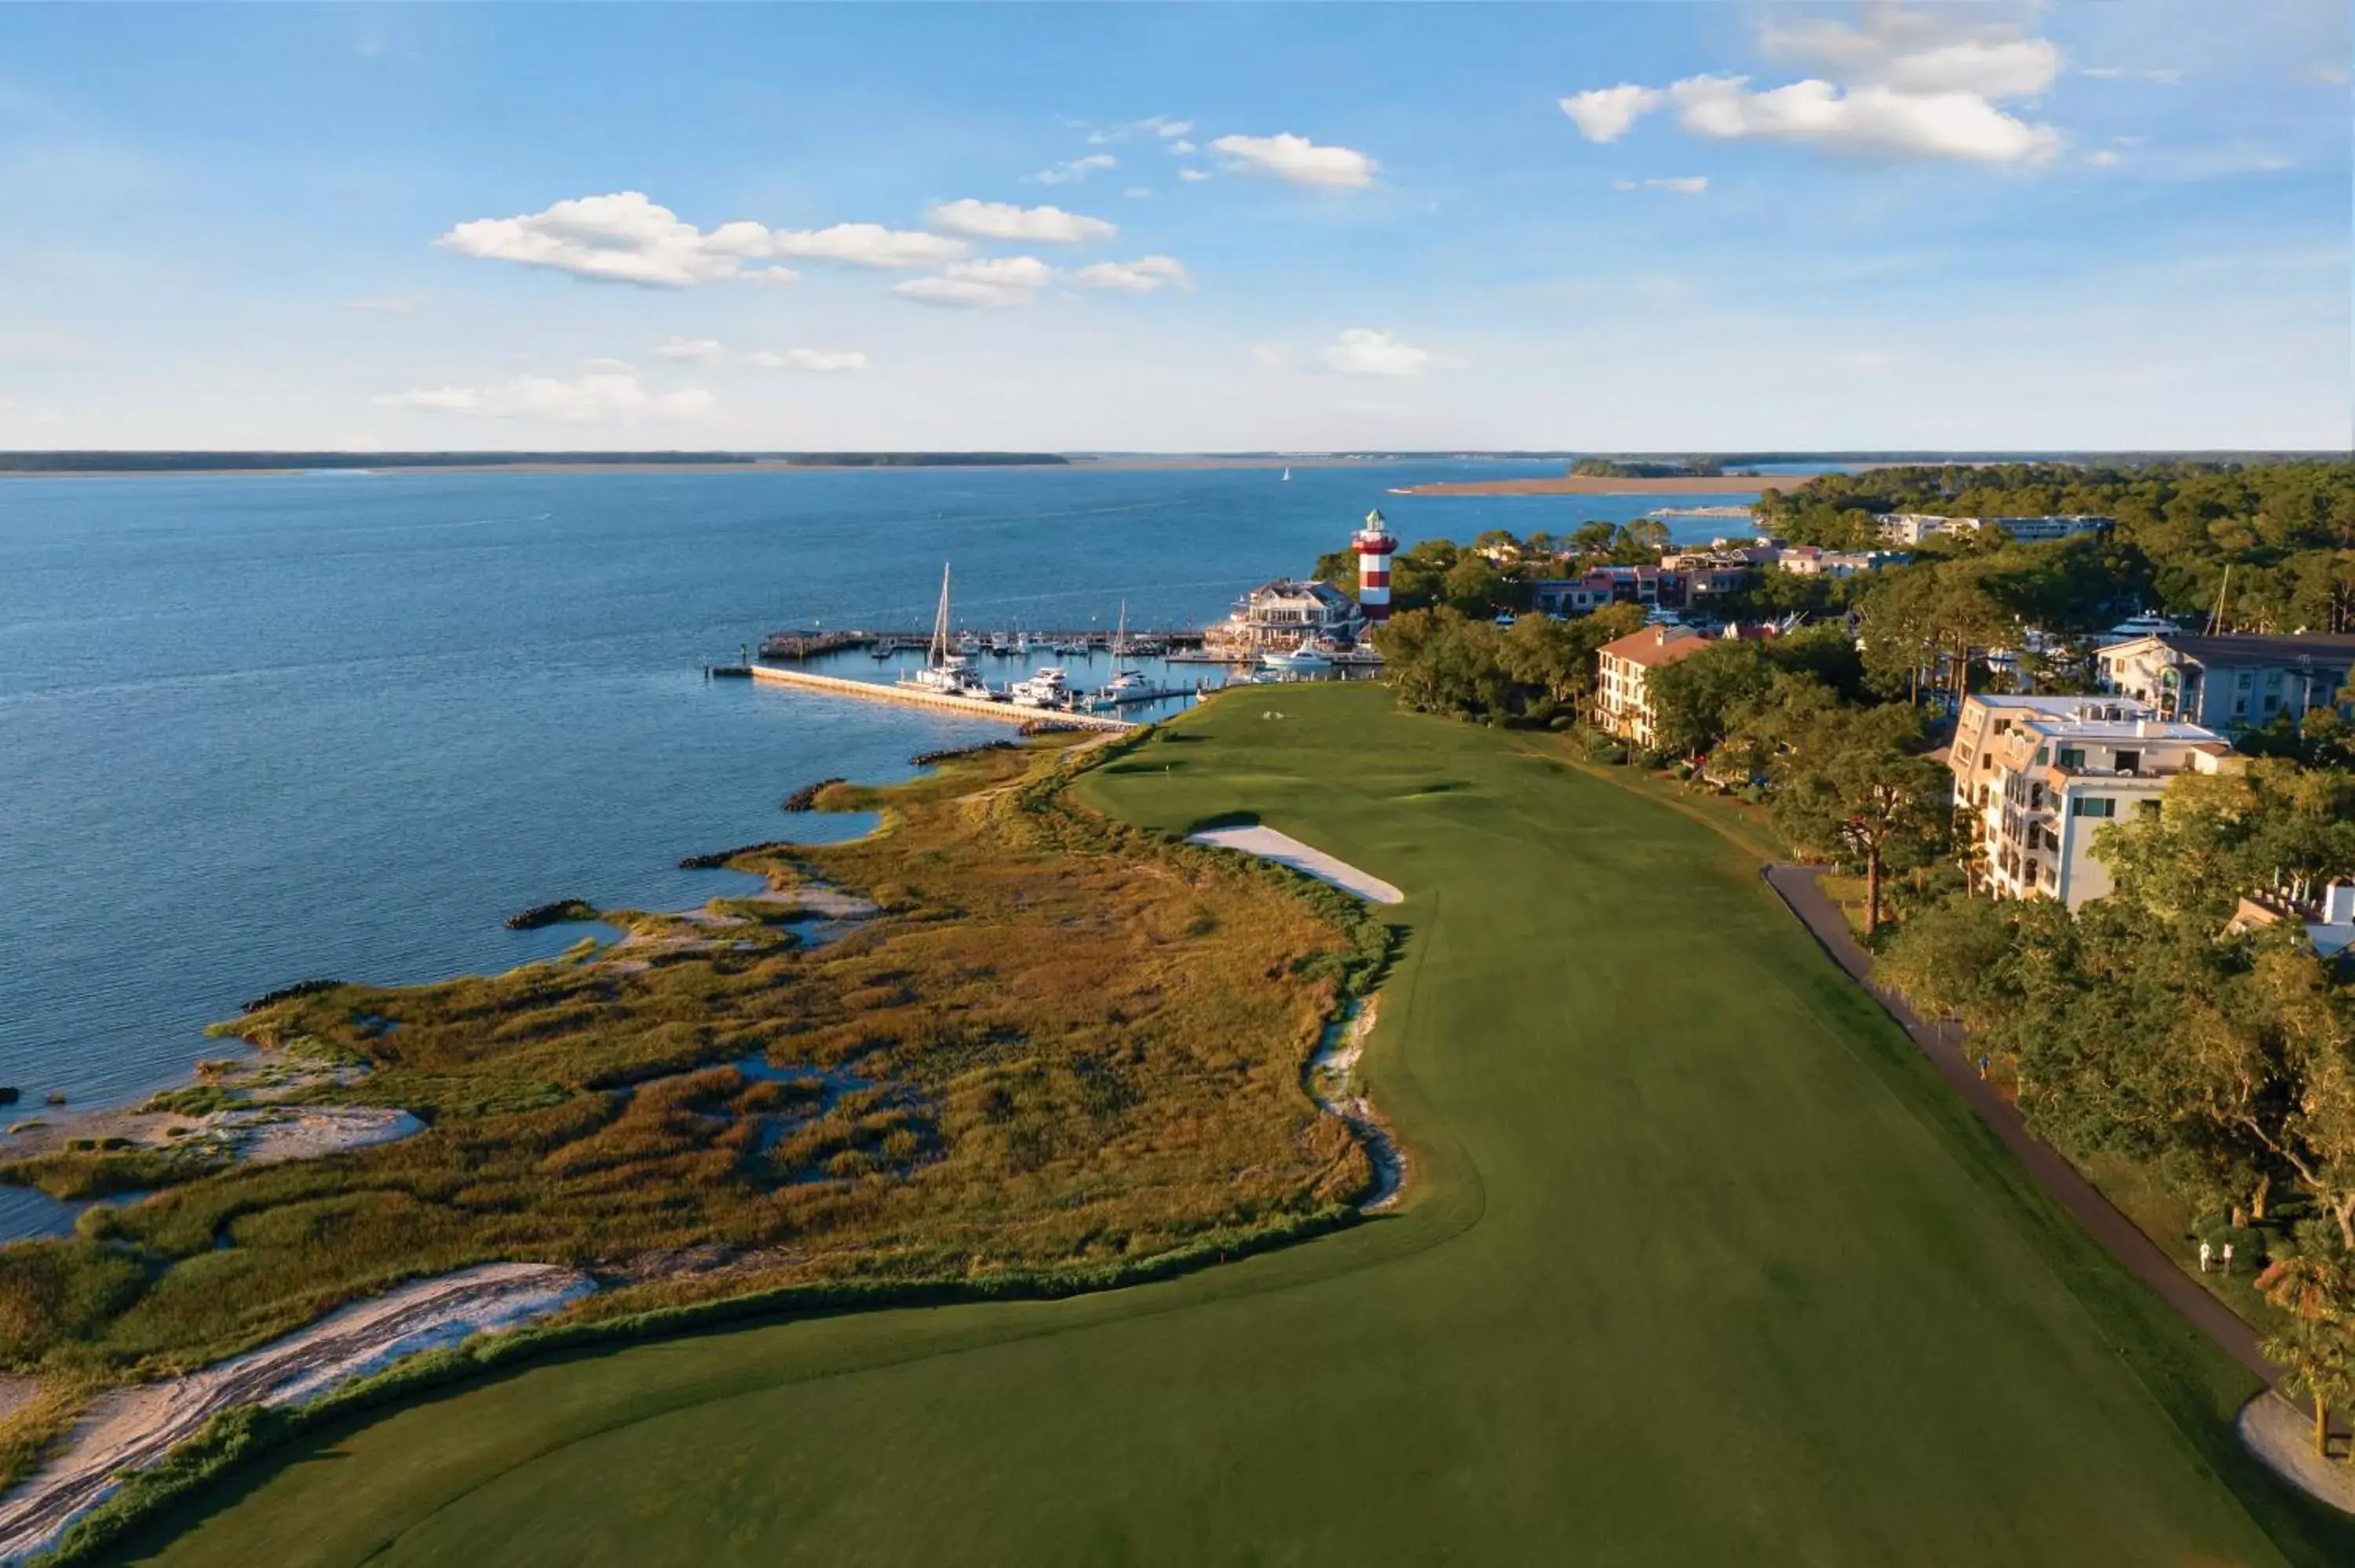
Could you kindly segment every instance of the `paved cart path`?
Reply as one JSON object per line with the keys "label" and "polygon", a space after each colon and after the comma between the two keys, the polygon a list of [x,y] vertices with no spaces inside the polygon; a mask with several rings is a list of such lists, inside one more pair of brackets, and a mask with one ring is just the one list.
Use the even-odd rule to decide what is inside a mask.
{"label": "paved cart path", "polygon": [[2042,1185],[2119,1263],[2165,1298],[2220,1347],[2271,1384],[2282,1372],[2262,1352],[2260,1334],[2215,1296],[2199,1285],[2152,1239],[2115,1207],[2057,1150],[2030,1133],[2019,1112],[1991,1083],[1978,1076],[1967,1047],[1967,1033],[1958,1025],[1926,1022],[1901,996],[1871,980],[1872,959],[1854,939],[1841,908],[1820,887],[1821,866],[1782,864],[1765,868],[1764,878],[1838,964],[1870,991],[1904,1029],[1943,1075]]}

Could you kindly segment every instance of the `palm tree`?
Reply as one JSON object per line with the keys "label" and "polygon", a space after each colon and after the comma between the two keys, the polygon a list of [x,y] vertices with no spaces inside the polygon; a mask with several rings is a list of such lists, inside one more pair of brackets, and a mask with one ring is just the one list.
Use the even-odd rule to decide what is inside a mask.
{"label": "palm tree", "polygon": [[[2264,1343],[2265,1356],[2286,1368],[2280,1385],[2288,1392],[2304,1394],[2314,1402],[2314,1446],[2317,1457],[2328,1457],[2328,1410],[2334,1402],[2345,1406],[2355,1402],[2355,1265],[2342,1257],[2294,1256],[2273,1264],[2257,1281],[2270,1301],[2295,1315],[2291,1328]],[[2355,1448],[2350,1448],[2349,1461],[2355,1464]]]}

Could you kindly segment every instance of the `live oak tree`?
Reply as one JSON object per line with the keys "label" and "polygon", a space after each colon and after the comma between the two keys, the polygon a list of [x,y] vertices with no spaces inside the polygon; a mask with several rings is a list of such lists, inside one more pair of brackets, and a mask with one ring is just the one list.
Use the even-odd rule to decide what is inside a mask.
{"label": "live oak tree", "polygon": [[1835,852],[1863,867],[1866,882],[1866,935],[1878,931],[1882,918],[1884,881],[1890,871],[1928,863],[1945,848],[1950,826],[1948,776],[1942,768],[1908,749],[1919,735],[1916,721],[1908,708],[1829,709],[1814,723],[1778,770],[1771,811],[1778,826],[1796,842]]}

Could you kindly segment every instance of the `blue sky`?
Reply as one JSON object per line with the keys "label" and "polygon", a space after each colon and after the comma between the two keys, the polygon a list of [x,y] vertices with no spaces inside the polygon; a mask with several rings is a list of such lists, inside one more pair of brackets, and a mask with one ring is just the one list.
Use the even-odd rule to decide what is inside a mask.
{"label": "blue sky", "polygon": [[604,447],[1199,449],[2346,446],[2350,437],[2349,16],[2344,0],[2137,1],[2038,6],[1639,4],[1468,5],[0,7],[0,446]]}

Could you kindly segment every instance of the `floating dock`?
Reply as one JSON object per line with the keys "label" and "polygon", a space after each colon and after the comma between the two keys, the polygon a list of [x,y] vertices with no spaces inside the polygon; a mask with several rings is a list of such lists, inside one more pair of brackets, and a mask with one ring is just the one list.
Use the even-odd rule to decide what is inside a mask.
{"label": "floating dock", "polygon": [[1020,725],[1039,720],[1055,726],[1121,733],[1135,727],[1134,722],[1101,714],[1039,708],[939,693],[917,687],[863,681],[757,663],[748,667],[751,679],[828,694],[893,702],[961,715]]}

